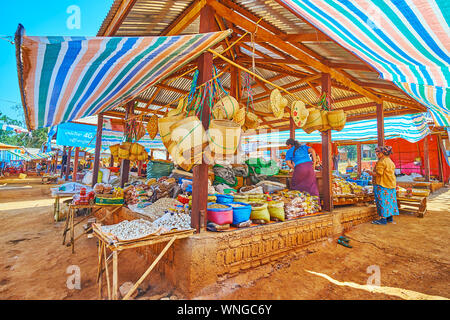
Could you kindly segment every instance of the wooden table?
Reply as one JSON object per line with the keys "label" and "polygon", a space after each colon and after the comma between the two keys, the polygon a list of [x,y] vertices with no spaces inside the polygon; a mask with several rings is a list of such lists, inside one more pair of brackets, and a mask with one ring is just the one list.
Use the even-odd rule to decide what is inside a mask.
{"label": "wooden table", "polygon": [[[79,205],[69,204],[69,211],[67,216],[63,233],[63,240],[62,244],[64,245],[65,243],[67,232],[70,232],[70,241],[65,245],[72,246],[72,253],[74,253],[74,247],[75,241],[88,232],[89,232],[92,227],[84,231],[78,236],[75,239],[74,235],[75,231],[75,226],[86,220],[88,218],[93,216],[96,212],[102,208],[109,207],[114,207],[114,210],[108,214],[99,221],[100,222],[104,220],[114,212],[123,206],[116,206],[94,205]],[[81,220],[74,224],[74,219],[75,213],[77,209],[91,209],[89,214],[87,215]],[[91,210],[95,208],[95,211]]]}
{"label": "wooden table", "polygon": [[54,197],[55,198],[53,216],[55,221],[57,222],[61,220],[60,213],[60,199],[67,198],[71,198],[76,194],[78,194],[75,192],[67,192],[63,193],[52,193],[52,197]]}
{"label": "wooden table", "polygon": [[[97,278],[99,299],[102,299],[102,275],[105,273],[107,288],[108,299],[118,300],[119,296],[118,287],[118,254],[124,250],[136,248],[164,242],[168,242],[166,245],[149,267],[123,298],[123,300],[128,300],[133,294],[139,286],[145,279],[174,242],[176,240],[188,237],[195,233],[195,229],[177,231],[177,230],[159,235],[154,234],[143,238],[129,241],[120,241],[111,239],[110,237],[101,231],[101,226],[96,223],[92,225],[94,234],[99,239],[98,254],[98,267]],[[110,261],[112,255],[113,268],[112,273],[112,293],[111,289],[109,276],[108,265]],[[112,253],[107,257],[106,251],[108,248]]]}
{"label": "wooden table", "polygon": [[290,184],[290,178],[291,180],[292,176],[291,174],[276,174],[278,175],[274,175],[271,177],[277,178],[280,183],[285,183],[288,188]]}
{"label": "wooden table", "polygon": [[397,200],[398,206],[400,212],[411,213],[413,213],[422,219],[427,211],[427,197],[413,196],[409,197],[405,196],[397,196]]}

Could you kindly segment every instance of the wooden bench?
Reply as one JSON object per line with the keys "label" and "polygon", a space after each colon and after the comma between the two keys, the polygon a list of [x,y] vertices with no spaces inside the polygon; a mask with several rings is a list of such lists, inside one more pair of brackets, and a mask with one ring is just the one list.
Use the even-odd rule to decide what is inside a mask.
{"label": "wooden bench", "polygon": [[404,196],[400,197],[398,195],[397,200],[399,211],[399,212],[404,213],[413,213],[417,215],[418,217],[423,218],[425,214],[427,211],[427,197],[414,196],[408,197]]}

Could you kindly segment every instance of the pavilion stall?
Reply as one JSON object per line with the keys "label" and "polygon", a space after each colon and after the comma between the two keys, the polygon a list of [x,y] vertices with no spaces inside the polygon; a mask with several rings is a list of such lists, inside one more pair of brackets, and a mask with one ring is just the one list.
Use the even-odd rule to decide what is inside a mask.
{"label": "pavilion stall", "polygon": [[[334,137],[354,122],[372,119],[378,145],[385,145],[389,133],[386,116],[403,116],[430,111],[437,125],[448,126],[448,110],[425,95],[416,93],[413,79],[404,77],[396,68],[393,85],[389,57],[364,53],[358,56],[353,48],[360,41],[353,36],[338,32],[340,25],[330,33],[328,22],[321,21],[309,10],[308,5],[284,1],[252,2],[224,0],[168,1],[164,11],[149,0],[128,1],[115,0],[96,37],[82,38],[27,37],[20,26],[16,38],[19,80],[28,129],[77,121],[82,118],[96,115],[96,124],[92,187],[100,189],[106,186],[96,185],[103,142],[108,133],[105,123],[121,122],[122,130],[120,145],[130,147],[141,143],[146,131],[153,138],[157,128],[161,142],[176,167],[168,177],[130,180],[130,158],[120,155],[120,181],[114,192],[123,187],[124,205],[116,210],[100,207],[95,216],[103,224],[92,227],[102,244],[99,248],[99,270],[97,281],[101,282],[103,270],[109,287],[107,248],[113,252],[114,273],[112,294],[108,288],[108,297],[117,298],[117,256],[113,241],[122,246],[125,239],[111,231],[130,222],[149,227],[133,239],[135,247],[149,262],[155,260],[144,277],[153,269],[152,276],[175,286],[188,297],[211,289],[217,283],[235,280],[238,273],[266,267],[290,253],[304,251],[306,245],[317,245],[357,224],[372,220],[376,215],[375,206],[362,204],[339,209],[333,206],[332,144]],[[261,184],[246,182],[245,163],[242,152],[243,141],[249,136],[282,131],[288,131],[288,137],[297,138],[297,129],[317,137],[322,164],[321,179],[321,200],[306,193],[294,192],[264,180]],[[69,73],[57,63],[81,54],[75,48],[70,57],[61,50],[62,42],[70,48],[85,47],[94,49],[84,59],[67,61],[76,71]],[[265,176],[279,172],[270,163],[256,162],[254,173]],[[46,56],[46,64],[36,63],[38,46],[55,54]],[[35,104],[36,78],[48,96]],[[98,52],[97,42],[104,43],[101,61],[92,61]],[[165,223],[175,230],[162,232],[151,227]],[[219,191],[213,183],[218,177],[227,182]],[[400,58],[409,76],[411,65]],[[170,217],[179,217],[177,225],[169,223]],[[55,85],[57,80],[70,86]],[[227,161],[216,161],[220,154]],[[229,165],[229,159],[237,159],[235,164]],[[189,227],[182,223],[189,217]],[[367,46],[380,45],[371,41]]]}

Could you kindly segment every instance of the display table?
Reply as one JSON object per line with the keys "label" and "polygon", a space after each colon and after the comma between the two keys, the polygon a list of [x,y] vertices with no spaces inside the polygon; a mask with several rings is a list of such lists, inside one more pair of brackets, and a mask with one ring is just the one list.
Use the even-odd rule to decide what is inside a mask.
{"label": "display table", "polygon": [[[102,275],[105,273],[107,288],[108,299],[117,300],[119,296],[118,289],[118,254],[124,250],[137,248],[167,242],[165,246],[150,266],[123,298],[123,300],[128,300],[153,269],[163,256],[176,240],[188,237],[195,233],[195,229],[184,230],[180,231],[173,231],[159,235],[155,234],[135,240],[121,241],[113,239],[103,232],[102,232],[100,224],[92,224],[94,235],[99,239],[98,254],[98,267],[97,278],[99,298],[102,299]],[[108,259],[106,252],[108,248],[112,253],[113,268],[112,271],[112,293],[110,283],[108,267],[110,256]]]}
{"label": "display table", "polygon": [[57,222],[61,220],[60,213],[60,199],[67,198],[71,198],[76,194],[79,192],[58,192],[52,189],[52,191],[51,196],[55,198],[53,216],[55,221]]}
{"label": "display table", "polygon": [[[112,207],[113,209],[111,212],[99,221],[100,222],[107,218],[110,215],[122,206],[115,206],[93,205],[76,205],[70,204],[69,207],[68,215],[67,215],[64,229],[63,234],[63,240],[62,244],[64,245],[65,243],[67,232],[70,232],[70,241],[66,246],[72,246],[72,253],[74,253],[74,247],[75,241],[79,239],[83,235],[90,231],[90,227],[75,238],[74,235],[75,231],[74,230],[77,225],[84,221],[88,218],[93,216],[99,209],[107,207]],[[90,213],[81,220],[74,224],[74,219],[75,213],[77,209],[90,209]]]}
{"label": "display table", "polygon": [[434,192],[438,190],[443,187],[444,187],[444,183],[443,182],[435,181],[429,182],[421,181],[417,181],[407,182],[397,181],[397,186],[407,189],[407,188],[428,189],[431,191],[429,192]]}
{"label": "display table", "polygon": [[397,196],[397,200],[398,206],[400,212],[411,213],[415,213],[418,217],[423,218],[427,210],[427,197],[411,196],[410,197],[404,196]]}
{"label": "display table", "polygon": [[290,182],[291,177],[292,179],[292,174],[279,174],[271,176],[275,178],[281,183],[286,184],[286,186],[289,186]]}

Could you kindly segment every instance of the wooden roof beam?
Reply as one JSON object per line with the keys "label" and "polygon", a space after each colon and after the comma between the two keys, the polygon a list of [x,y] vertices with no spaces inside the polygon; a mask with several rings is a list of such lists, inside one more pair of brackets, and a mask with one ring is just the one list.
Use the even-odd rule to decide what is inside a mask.
{"label": "wooden roof beam", "polygon": [[102,34],[98,33],[97,36],[114,36],[120,27],[132,8],[136,2],[138,0],[123,0],[120,5],[114,16],[108,25],[106,29]]}
{"label": "wooden roof beam", "polygon": [[221,16],[226,20],[237,25],[250,32],[255,33],[270,44],[278,48],[297,59],[303,61],[312,67],[324,73],[329,73],[331,77],[335,79],[348,87],[369,98],[377,102],[381,103],[382,100],[377,96],[368,91],[348,78],[347,76],[315,59],[282,40],[276,35],[262,28],[256,28],[256,24],[250,20],[244,18],[239,14],[233,10],[214,0],[207,0],[208,4]]}
{"label": "wooden roof beam", "polygon": [[317,33],[313,33],[293,34],[289,34],[279,37],[285,41],[294,42],[302,42],[306,41],[317,42],[332,41],[329,37],[322,33],[316,32]]}
{"label": "wooden roof beam", "polygon": [[178,17],[161,33],[161,36],[165,36],[178,35],[198,17],[202,8],[206,5],[207,1],[205,0],[196,0]]}

